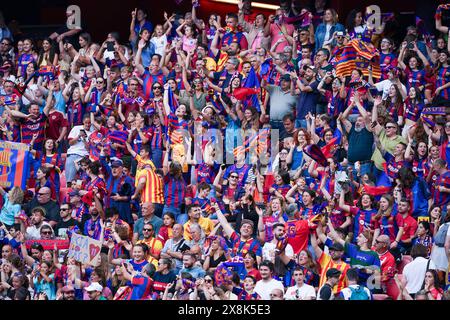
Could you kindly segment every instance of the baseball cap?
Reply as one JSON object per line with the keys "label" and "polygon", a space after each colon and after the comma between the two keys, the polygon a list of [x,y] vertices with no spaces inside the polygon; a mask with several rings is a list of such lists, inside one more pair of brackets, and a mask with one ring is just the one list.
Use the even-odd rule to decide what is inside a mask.
{"label": "baseball cap", "polygon": [[279,80],[284,81],[291,81],[291,78],[289,74],[285,74],[279,78],[281,79]]}
{"label": "baseball cap", "polygon": [[97,282],[94,282],[92,283],[87,287],[84,289],[88,292],[97,291],[101,292],[103,291],[103,287]]}
{"label": "baseball cap", "polygon": [[74,190],[70,192],[69,191],[69,196],[81,196],[79,194],[79,190]]}
{"label": "baseball cap", "polygon": [[247,224],[251,225],[252,228],[254,228],[254,222],[252,220],[246,219],[242,219],[241,224],[241,226],[245,224]]}
{"label": "baseball cap", "polygon": [[342,246],[343,245],[337,242],[334,242],[329,248],[329,250],[340,251],[344,251],[344,247]]}
{"label": "baseball cap", "polygon": [[306,69],[310,69],[315,73],[317,73],[317,69],[312,65],[306,65],[303,67],[306,72]]}
{"label": "baseball cap", "polygon": [[329,268],[331,269],[327,270],[326,275],[327,278],[335,277],[339,277],[341,275],[341,271],[337,270],[339,269],[333,268]]}
{"label": "baseball cap", "polygon": [[74,287],[71,285],[67,285],[62,288],[62,292],[66,293],[65,292],[75,291]]}
{"label": "baseball cap", "polygon": [[336,34],[336,36],[344,36],[344,32],[342,31],[337,31]]}
{"label": "baseball cap", "polygon": [[123,166],[123,161],[119,159],[117,160],[112,161],[111,166],[113,168],[115,168]]}

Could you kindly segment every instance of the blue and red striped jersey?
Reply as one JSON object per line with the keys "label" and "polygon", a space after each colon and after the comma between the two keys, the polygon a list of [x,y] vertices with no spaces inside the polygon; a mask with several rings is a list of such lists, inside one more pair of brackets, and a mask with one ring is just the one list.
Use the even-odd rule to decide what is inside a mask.
{"label": "blue and red striped jersey", "polygon": [[[436,88],[441,87],[450,82],[450,66],[446,66],[448,67],[442,67],[438,70],[435,84]],[[450,98],[450,88],[447,88],[440,91],[439,96],[443,97],[444,99],[449,100]]]}
{"label": "blue and red striped jersey", "polygon": [[45,129],[47,118],[45,114],[40,114],[37,118],[33,118],[21,119],[20,125],[21,133],[21,142],[29,145],[32,140],[34,134],[38,135],[33,145],[33,149],[38,150],[42,150],[45,136]]}
{"label": "blue and red striped jersey", "polygon": [[164,190],[165,204],[168,206],[175,207],[179,208],[184,201],[185,195],[186,183],[183,178],[179,179],[176,179],[170,175],[166,175],[164,178]]}
{"label": "blue and red striped jersey", "polygon": [[436,205],[442,208],[446,206],[449,203],[450,199],[450,193],[440,192],[438,187],[441,186],[446,187],[444,188],[450,189],[450,171],[446,171],[446,172],[438,176],[436,181],[434,185],[433,195],[434,205]]}

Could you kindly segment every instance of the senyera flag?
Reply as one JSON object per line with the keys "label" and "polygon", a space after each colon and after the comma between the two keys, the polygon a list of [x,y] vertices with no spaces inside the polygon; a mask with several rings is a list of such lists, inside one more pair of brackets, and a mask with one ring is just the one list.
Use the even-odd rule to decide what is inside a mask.
{"label": "senyera flag", "polygon": [[24,190],[26,190],[26,181],[28,177],[29,169],[28,157],[29,155],[29,146],[25,144],[6,141],[0,141],[0,186],[7,188],[11,188],[15,186],[19,186]]}

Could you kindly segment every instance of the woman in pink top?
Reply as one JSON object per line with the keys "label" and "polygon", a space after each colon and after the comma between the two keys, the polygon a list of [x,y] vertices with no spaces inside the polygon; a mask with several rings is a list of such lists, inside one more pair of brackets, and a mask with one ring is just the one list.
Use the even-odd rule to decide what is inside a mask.
{"label": "woman in pink top", "polygon": [[[191,52],[195,50],[197,45],[197,39],[195,38],[194,31],[192,26],[186,24],[186,22],[184,22],[176,29],[177,35],[181,38],[182,42],[182,51],[183,49],[186,53]],[[184,28],[184,34],[180,31]]]}

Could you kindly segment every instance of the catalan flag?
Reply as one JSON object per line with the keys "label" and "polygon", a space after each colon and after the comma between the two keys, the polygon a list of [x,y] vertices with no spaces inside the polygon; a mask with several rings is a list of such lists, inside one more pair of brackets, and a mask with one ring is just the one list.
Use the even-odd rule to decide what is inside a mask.
{"label": "catalan flag", "polygon": [[371,66],[372,68],[372,73],[374,78],[381,78],[381,71],[379,61],[379,53],[377,49],[371,44],[358,39],[353,39],[343,48],[342,53],[339,58],[337,62],[336,68],[336,72],[337,76],[350,76],[352,71],[355,69],[359,69],[363,72],[364,76],[368,76],[368,67]]}
{"label": "catalan flag", "polygon": [[249,151],[250,149],[254,149],[258,155],[262,153],[267,150],[268,141],[269,139],[270,129],[268,128],[263,128],[256,133],[246,138],[242,146],[240,146],[236,147],[233,151],[234,156],[237,157],[240,153],[244,152],[244,153]]}

